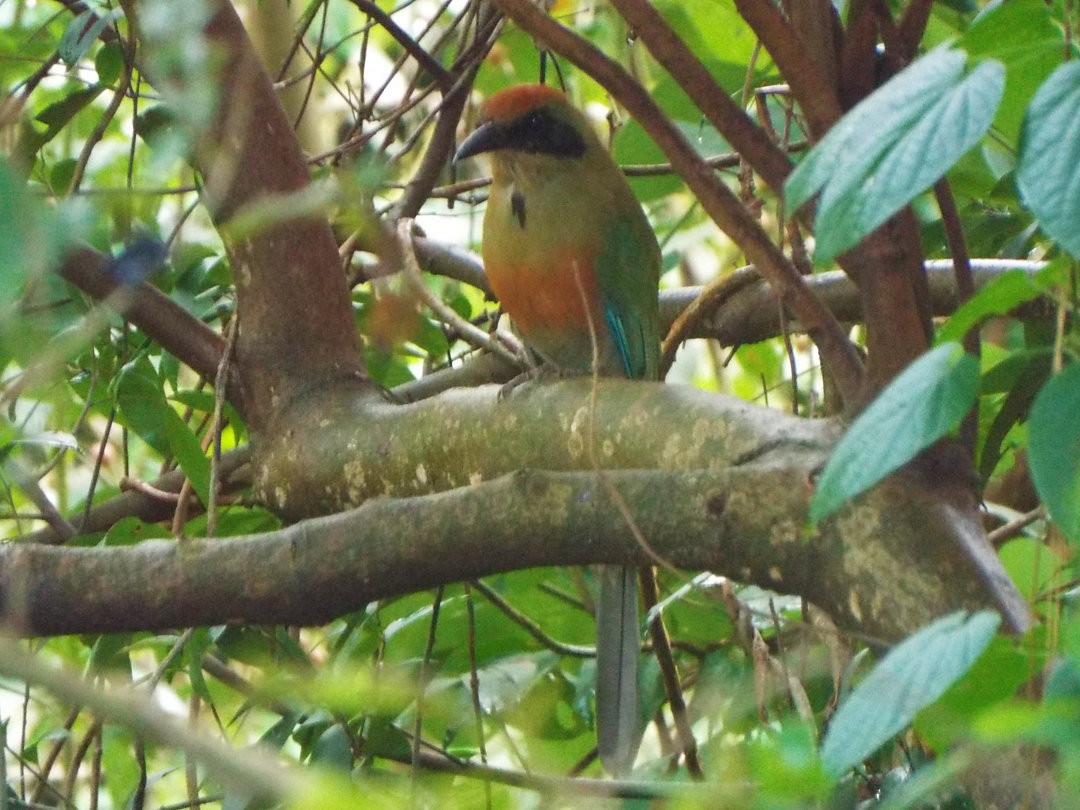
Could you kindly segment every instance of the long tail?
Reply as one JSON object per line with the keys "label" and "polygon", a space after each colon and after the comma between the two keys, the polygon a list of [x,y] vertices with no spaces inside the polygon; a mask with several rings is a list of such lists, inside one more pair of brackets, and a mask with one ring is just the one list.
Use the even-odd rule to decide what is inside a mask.
{"label": "long tail", "polygon": [[638,628],[638,577],[635,567],[601,566],[597,607],[597,680],[596,695],[598,752],[605,769],[614,776],[622,776],[630,770],[636,755],[642,731],[637,679],[640,644]]}

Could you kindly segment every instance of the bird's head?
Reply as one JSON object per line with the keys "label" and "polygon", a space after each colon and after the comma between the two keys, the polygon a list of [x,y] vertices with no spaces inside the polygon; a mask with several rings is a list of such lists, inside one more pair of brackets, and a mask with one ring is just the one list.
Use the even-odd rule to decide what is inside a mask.
{"label": "bird's head", "polygon": [[555,158],[576,159],[583,157],[595,137],[586,118],[570,104],[562,93],[545,85],[533,84],[517,86],[498,92],[487,100],[482,109],[482,123],[461,144],[454,157],[454,162],[485,153],[502,153],[546,156]]}

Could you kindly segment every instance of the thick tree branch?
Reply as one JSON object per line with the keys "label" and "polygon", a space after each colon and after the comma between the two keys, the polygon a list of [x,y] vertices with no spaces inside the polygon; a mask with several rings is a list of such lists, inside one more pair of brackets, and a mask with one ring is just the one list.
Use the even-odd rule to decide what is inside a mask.
{"label": "thick tree branch", "polygon": [[[12,545],[0,548],[0,595],[7,623],[25,635],[123,631],[234,622],[313,624],[353,611],[373,600],[428,587],[533,566],[598,563],[647,564],[651,559],[637,546],[623,515],[595,474],[519,471],[491,481],[432,495],[373,500],[356,510],[300,523],[274,533],[221,540],[150,541],[132,547],[76,548]],[[675,566],[691,570],[707,569],[785,592],[799,593],[831,613],[841,628],[891,640],[951,609],[993,604],[985,580],[995,578],[1010,598],[998,603],[1012,626],[1027,626],[1026,606],[1001,571],[977,572],[961,552],[961,539],[986,541],[978,525],[969,525],[965,510],[942,504],[941,491],[928,481],[898,479],[867,495],[807,536],[804,526],[812,476],[824,459],[823,447],[785,444],[750,461],[718,470],[606,472],[651,548]],[[822,439],[831,429],[817,424]]]}
{"label": "thick tree branch", "polygon": [[[732,287],[712,301],[699,316],[684,337],[714,339],[726,346],[737,346],[780,336],[783,328],[772,288],[762,279],[748,283],[742,278],[735,278]],[[841,322],[852,324],[861,323],[863,315],[862,300],[858,289],[844,271],[830,271],[807,278],[807,284]],[[951,314],[966,297],[959,293],[952,260],[932,260],[927,262],[927,278],[933,316],[939,317]],[[1006,272],[1019,269],[1033,276],[1046,265],[1043,261],[971,259],[974,289],[978,290]],[[702,288],[689,287],[661,292],[660,303],[662,323],[671,323],[701,295]],[[1053,316],[1053,304],[1037,299],[1018,308],[1015,315],[1024,318]],[[798,320],[788,320],[787,325],[792,332],[804,332]],[[754,268],[742,268],[752,273]]]}
{"label": "thick tree branch", "polygon": [[592,379],[578,378],[552,383],[541,381],[522,385],[500,399],[497,386],[451,390],[429,400],[403,405],[341,387],[299,400],[281,416],[289,428],[264,438],[253,462],[253,495],[287,520],[314,517],[354,507],[373,497],[403,497],[450,489],[489,480],[522,467],[560,471],[590,469],[589,436],[605,469],[719,469],[748,462],[775,447],[821,447],[829,434],[823,423],[783,416],[773,410],[685,386],[602,379],[594,393]]}
{"label": "thick tree branch", "polygon": [[842,256],[840,260],[846,272],[853,278],[861,293],[863,320],[866,327],[867,369],[867,385],[861,400],[853,403],[860,407],[870,400],[901,371],[928,348],[933,335],[928,284],[926,277],[918,223],[911,209],[905,208],[864,239],[860,245]]}
{"label": "thick tree branch", "polygon": [[[266,427],[278,407],[298,394],[328,379],[363,376],[363,370],[354,320],[334,236],[324,216],[297,216],[290,211],[290,197],[309,187],[308,169],[293,129],[231,3],[220,2],[204,33],[224,59],[220,76],[229,77],[215,119],[196,150],[195,162],[205,181],[204,199],[224,240],[233,270],[241,328],[237,346],[237,363],[249,408],[249,426],[256,434]],[[262,211],[272,201],[280,201],[280,214],[259,228],[239,230],[229,225],[238,215],[258,204]]]}
{"label": "thick tree branch", "polygon": [[933,0],[912,0],[904,11],[898,24],[899,32],[902,42],[903,52],[897,56],[905,63],[909,62],[914,58],[927,26],[933,3]]}
{"label": "thick tree branch", "polygon": [[854,403],[862,389],[865,376],[860,358],[840,325],[809,289],[796,268],[770,239],[755,219],[696,152],[680,130],[658,108],[648,92],[620,66],[605,56],[591,43],[563,27],[527,0],[496,0],[497,4],[520,26],[539,39],[544,46],[561,54],[584,69],[626,107],[662,150],[717,225],[734,240],[774,287],[780,300],[800,319],[820,350],[846,400]]}

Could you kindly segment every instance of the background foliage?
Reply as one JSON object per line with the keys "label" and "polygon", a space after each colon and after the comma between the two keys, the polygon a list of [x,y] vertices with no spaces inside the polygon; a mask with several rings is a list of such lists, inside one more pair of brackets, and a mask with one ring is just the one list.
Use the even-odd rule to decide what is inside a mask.
{"label": "background foliage", "polygon": [[[631,783],[593,782],[591,572],[577,568],[530,569],[381,601],[315,629],[239,624],[2,643],[0,718],[7,807],[154,807],[291,805],[521,807],[657,800],[681,807],[1070,807],[1080,800],[1080,641],[1072,544],[1080,538],[1080,386],[1073,319],[1080,238],[1080,93],[1072,3],[877,3],[876,29],[888,46],[905,11],[926,7],[918,61],[889,80],[886,62],[851,69],[870,94],[823,137],[793,101],[780,71],[732,0],[654,3],[722,89],[801,162],[781,195],[760,181],[644,47],[614,7],[557,1],[549,13],[626,67],[800,269],[821,271],[908,205],[928,259],[956,258],[960,244],[981,273],[980,290],[935,324],[938,346],[899,376],[882,374],[880,395],[854,423],[817,482],[813,516],[820,519],[946,435],[969,443],[997,554],[1039,621],[1024,637],[998,635],[994,612],[948,615],[884,653],[877,640],[846,636],[803,601],[723,578],[661,570],[661,604],[689,702],[681,716],[665,704],[658,665],[650,658],[643,675],[654,722]],[[143,278],[200,321],[229,336],[236,308],[233,270],[192,158],[219,105],[233,100],[218,51],[199,33],[215,10],[202,2],[40,3],[0,3],[0,139],[0,336],[3,532],[17,544],[42,527],[70,527],[69,546],[126,546],[151,538],[230,537],[277,530],[280,518],[239,491],[218,492],[220,465],[250,441],[244,417],[207,375],[192,369],[122,314]],[[446,165],[415,211],[402,212],[451,83],[474,78],[457,61],[469,52],[481,4],[315,0],[307,5],[256,1],[243,6],[245,24],[279,90],[316,182],[230,221],[231,239],[303,211],[332,220],[370,375],[408,397],[422,379],[477,354],[458,322],[433,309],[378,248],[382,222],[410,212],[428,239],[445,247],[475,247],[484,183]],[[626,117],[588,74],[549,57],[545,72],[605,126],[664,247],[665,291],[722,281],[744,262],[639,123]],[[837,402],[808,339],[798,332],[732,347],[705,340],[684,342],[669,379],[810,417],[836,413]],[[507,22],[482,60],[458,132],[476,122],[475,102],[506,86],[539,78],[542,63],[532,36]],[[456,317],[488,331],[497,312],[468,260],[422,282]],[[110,256],[106,269],[120,285],[104,301],[55,272],[77,242]],[[91,509],[125,490],[156,501],[172,519],[123,516],[100,531],[79,531]],[[179,468],[207,512],[147,483]],[[676,748],[678,721],[690,721],[705,782]],[[873,4],[851,1],[838,16],[852,36]],[[289,767],[270,766],[268,749]]]}

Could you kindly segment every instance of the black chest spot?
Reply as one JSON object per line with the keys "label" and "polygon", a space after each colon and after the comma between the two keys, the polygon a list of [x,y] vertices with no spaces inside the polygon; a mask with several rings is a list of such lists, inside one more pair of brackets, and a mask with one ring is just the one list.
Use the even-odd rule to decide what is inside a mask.
{"label": "black chest spot", "polygon": [[511,210],[514,217],[519,224],[520,228],[524,229],[526,225],[526,204],[524,195],[519,191],[514,191],[511,196]]}

